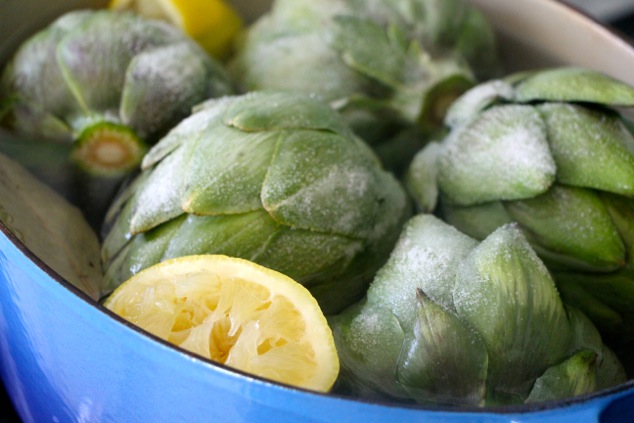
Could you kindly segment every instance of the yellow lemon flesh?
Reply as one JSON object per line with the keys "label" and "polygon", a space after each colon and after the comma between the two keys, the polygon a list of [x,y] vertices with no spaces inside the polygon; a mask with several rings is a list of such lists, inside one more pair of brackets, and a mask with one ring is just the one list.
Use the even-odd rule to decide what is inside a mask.
{"label": "yellow lemon flesh", "polygon": [[234,39],[240,32],[243,26],[242,19],[233,8],[222,0],[111,0],[108,7],[113,10],[130,10],[148,18],[164,20],[180,28],[203,47],[211,55],[220,59],[226,59],[230,55]]}
{"label": "yellow lemon flesh", "polygon": [[327,392],[335,382],[339,371],[339,361],[331,330],[318,304],[306,288],[285,275],[246,260],[219,255],[197,255],[168,260],[141,271],[117,288],[104,304],[107,308],[145,330],[182,348],[239,370],[268,379],[316,391]]}

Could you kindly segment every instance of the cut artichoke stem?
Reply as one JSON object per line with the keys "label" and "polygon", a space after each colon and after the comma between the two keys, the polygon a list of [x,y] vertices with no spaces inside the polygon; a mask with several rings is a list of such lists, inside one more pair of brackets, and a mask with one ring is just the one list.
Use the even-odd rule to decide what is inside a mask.
{"label": "cut artichoke stem", "polygon": [[91,174],[102,176],[109,176],[113,177],[120,176],[136,168],[140,163],[147,149],[145,144],[128,126],[107,122],[99,122],[84,129],[75,142],[71,156],[72,160],[81,168]]}

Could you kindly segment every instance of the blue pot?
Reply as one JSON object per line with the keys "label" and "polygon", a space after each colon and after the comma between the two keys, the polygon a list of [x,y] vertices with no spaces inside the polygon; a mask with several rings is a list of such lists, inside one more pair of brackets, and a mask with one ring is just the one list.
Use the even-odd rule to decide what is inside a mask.
{"label": "blue pot", "polygon": [[[212,363],[171,345],[131,325],[93,301],[60,277],[37,258],[4,226],[0,223],[0,375],[23,422],[277,422],[448,422],[539,422],[634,421],[634,380],[609,390],[569,400],[519,407],[476,409],[456,411],[370,402],[306,391],[270,382]],[[569,24],[554,28],[569,35],[590,34],[598,41],[594,47],[602,54],[619,54],[619,65],[599,59],[592,66],[623,79],[632,78],[629,71],[634,67],[634,53],[629,45],[600,26],[564,5],[550,0],[472,0],[492,16],[506,42],[507,57],[519,55],[515,64],[521,67],[525,58],[538,57],[544,62],[531,61],[532,65],[555,61],[583,65],[592,54],[582,48],[573,56],[562,57],[557,48],[539,37],[541,13],[554,13]],[[0,63],[5,61],[18,43],[34,30],[70,8],[99,5],[103,2],[13,0],[0,0]],[[509,29],[519,16],[524,29],[520,35]],[[235,1],[239,7],[249,6],[249,1]],[[529,46],[522,42],[526,39],[534,41]],[[0,139],[7,134],[0,131]]]}
{"label": "blue pot", "polygon": [[255,422],[391,422],[398,421],[421,422],[585,422],[617,417],[627,422],[634,420],[634,381],[611,390],[572,400],[527,407],[482,410],[448,411],[374,403],[306,391],[268,382],[198,358],[132,326],[93,301],[58,276],[27,250],[4,226],[0,225],[0,374],[20,416],[26,422]]}

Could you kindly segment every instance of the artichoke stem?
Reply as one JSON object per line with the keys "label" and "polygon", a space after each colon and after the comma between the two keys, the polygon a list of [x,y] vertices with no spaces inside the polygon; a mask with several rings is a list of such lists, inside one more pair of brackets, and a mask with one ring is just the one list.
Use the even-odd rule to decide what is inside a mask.
{"label": "artichoke stem", "polygon": [[75,142],[71,155],[72,160],[81,168],[91,174],[100,176],[113,177],[121,176],[135,169],[140,163],[147,150],[145,143],[128,126],[107,122],[99,122],[83,130]]}

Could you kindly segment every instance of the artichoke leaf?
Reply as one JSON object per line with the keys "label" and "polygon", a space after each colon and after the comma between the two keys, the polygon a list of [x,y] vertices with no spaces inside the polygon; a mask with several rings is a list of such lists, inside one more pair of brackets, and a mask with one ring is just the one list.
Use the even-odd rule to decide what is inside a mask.
{"label": "artichoke leaf", "polygon": [[634,88],[624,83],[602,73],[587,69],[571,67],[560,67],[526,74],[516,82],[515,92],[515,100],[520,102],[543,101],[572,102],[586,102],[614,106],[634,106]]}
{"label": "artichoke leaf", "polygon": [[84,112],[107,110],[117,110],[125,81],[126,70],[133,57],[141,51],[180,40],[182,36],[176,28],[164,22],[140,20],[130,13],[114,13],[107,11],[97,11],[89,19],[91,25],[83,25],[68,33],[58,45],[56,51],[56,56],[67,84]]}
{"label": "artichoke leaf", "polygon": [[56,63],[56,46],[68,33],[80,26],[91,14],[87,11],[75,11],[66,14],[56,20],[47,28],[36,34],[23,44],[5,70],[0,88],[0,92],[7,94],[17,91],[21,93],[21,101],[48,112],[51,116],[59,119],[66,114],[80,111],[80,106],[75,100],[65,81],[64,76],[60,68]]}
{"label": "artichoke leaf", "polygon": [[418,301],[416,322],[412,331],[406,332],[403,350],[399,359],[396,378],[418,403],[440,405],[480,406],[484,404],[488,357],[486,348],[477,333],[463,323],[454,315],[432,301],[419,289],[416,296]]}
{"label": "artichoke leaf", "polygon": [[[294,130],[283,134],[280,146],[271,164],[262,189],[262,204],[276,220],[294,227],[342,235],[354,238],[378,238],[400,218],[398,210],[402,210],[406,202],[404,192],[394,189],[398,182],[389,174],[377,169],[375,156],[364,146],[361,150],[355,139],[345,139],[339,135],[326,132]],[[384,220],[383,225],[377,226],[372,225],[380,215],[393,217]]]}
{"label": "artichoke leaf", "polygon": [[261,192],[266,176],[278,145],[283,135],[274,131],[268,132],[243,133],[234,128],[219,124],[201,135],[199,142],[188,145],[192,152],[187,163],[183,163],[179,166],[183,175],[184,183],[181,193],[182,209],[189,213],[200,215],[234,214],[257,210],[262,208]]}
{"label": "artichoke leaf", "polygon": [[340,314],[329,319],[338,352],[340,356],[341,368],[340,378],[343,384],[356,393],[369,397],[379,397],[386,394],[394,397],[407,398],[407,394],[403,387],[394,379],[399,355],[403,345],[404,333],[397,318],[387,309],[378,305],[374,305],[361,302],[350,307]]}
{"label": "artichoke leaf", "polygon": [[[598,274],[586,273],[570,274],[570,277],[574,274],[574,279],[576,283],[593,294],[596,298],[609,304],[613,308],[620,312],[629,313],[634,313],[634,303],[630,300],[634,295],[634,271],[629,265],[616,272],[612,272],[605,274]],[[555,277],[559,279],[559,273],[555,273]]]}
{"label": "artichoke leaf", "polygon": [[0,120],[6,122],[7,126],[16,130],[17,133],[35,138],[35,137],[67,143],[71,143],[73,139],[73,130],[67,123],[47,111],[38,103],[21,98],[14,101],[7,107],[7,116],[3,118],[2,113],[0,113]]}
{"label": "artichoke leaf", "polygon": [[344,98],[356,92],[364,92],[363,88],[373,84],[369,79],[359,75],[342,61],[337,51],[331,48],[325,39],[325,35],[316,31],[295,34],[286,32],[276,33],[272,37],[266,33],[265,22],[258,22],[252,31],[247,32],[247,41],[242,52],[230,67],[232,73],[241,83],[243,91],[250,91],[266,89],[293,92],[312,93],[326,101]]}
{"label": "artichoke leaf", "polygon": [[440,210],[440,214],[444,220],[466,234],[478,240],[482,240],[492,233],[498,228],[506,224],[513,223],[514,219],[510,216],[502,202],[495,202],[485,203],[473,206],[465,207],[454,206],[446,201],[441,201]]}
{"label": "artichoke leaf", "polygon": [[595,352],[588,350],[584,350],[574,355],[560,364],[550,367],[546,372],[537,379],[525,403],[539,402],[568,398],[590,393],[596,390],[596,378],[597,356]]}
{"label": "artichoke leaf", "polygon": [[577,105],[557,103],[548,103],[537,107],[546,122],[551,151],[557,165],[557,181],[564,184],[595,189],[628,196],[634,196],[634,153],[630,151],[634,142],[634,138],[617,115],[611,115],[601,111],[596,111]]}
{"label": "artichoke leaf", "polygon": [[573,331],[573,338],[569,352],[572,354],[576,353],[582,350],[594,351],[600,361],[602,359],[603,343],[600,333],[588,317],[575,307],[566,305],[566,310],[571,327]]}
{"label": "artichoke leaf", "polygon": [[203,133],[208,132],[213,126],[218,125],[225,105],[229,102],[234,100],[230,96],[217,99],[210,99],[196,106],[196,112],[183,120],[176,127],[171,130],[156,144],[152,147],[144,157],[141,166],[143,170],[149,169],[183,145],[197,142]]}
{"label": "artichoke leaf", "polygon": [[487,401],[499,402],[515,401],[528,395],[533,381],[549,367],[560,362],[567,353],[573,336],[565,310],[550,274],[533,250],[517,225],[509,224],[498,229],[478,245],[461,264],[457,272],[453,293],[454,302],[458,317],[465,321],[479,333],[489,354],[489,370],[487,380]]}
{"label": "artichoke leaf", "polygon": [[393,25],[387,28],[369,19],[347,15],[334,17],[333,38],[332,43],[334,48],[340,52],[342,58],[350,67],[392,89],[401,89],[405,86],[418,81],[425,77],[423,70],[418,64],[417,49],[412,49],[403,34],[399,34],[399,28]]}
{"label": "artichoke leaf", "polygon": [[404,183],[408,191],[413,198],[419,212],[425,212],[429,213],[434,211],[436,207],[438,199],[438,187],[437,178],[438,170],[437,159],[442,148],[438,142],[430,142],[414,156],[409,166],[404,178]]}
{"label": "artichoke leaf", "polygon": [[621,384],[627,380],[626,372],[622,364],[614,352],[604,344],[601,336],[598,330],[587,316],[576,308],[571,307],[567,307],[569,319],[574,332],[574,339],[572,344],[571,353],[576,353],[585,350],[594,352],[597,358],[596,375],[596,386],[595,390],[599,390]]}
{"label": "artichoke leaf", "polygon": [[480,113],[489,107],[499,102],[511,100],[514,94],[512,85],[502,80],[494,80],[479,84],[467,91],[454,102],[448,110],[445,119],[445,123],[452,129],[467,123],[475,118]]}
{"label": "artichoke leaf", "polygon": [[280,225],[270,218],[266,212],[261,210],[247,213],[222,216],[198,216],[184,214],[133,238],[126,245],[114,247],[108,244],[112,231],[104,247],[114,251],[122,251],[110,262],[109,269],[116,269],[117,274],[107,274],[110,286],[115,287],[149,265],[171,258],[197,254],[221,254],[256,261],[280,230]]}
{"label": "artichoke leaf", "polygon": [[415,4],[409,7],[420,9],[419,15],[423,20],[421,27],[424,25],[424,37],[428,44],[446,47],[453,44],[457,35],[461,29],[470,7],[460,0],[425,0],[423,1],[409,1],[406,3]]}
{"label": "artichoke leaf", "polygon": [[624,328],[624,323],[623,318],[616,309],[604,301],[599,299],[593,295],[592,289],[586,288],[580,281],[580,275],[577,273],[564,272],[560,273],[558,272],[554,274],[557,282],[557,286],[561,294],[563,300],[568,304],[581,310],[602,330],[608,333],[616,333]]}
{"label": "artichoke leaf", "polygon": [[[423,148],[428,141],[421,128],[411,127],[397,132],[395,136],[388,136],[384,138],[384,142],[375,146],[374,149],[381,162],[386,169],[393,172],[398,178],[402,178],[414,157]],[[367,125],[366,128],[371,128],[371,125]]]}
{"label": "artichoke leaf", "polygon": [[351,11],[350,1],[343,2],[339,0],[322,0],[318,2],[311,0],[275,0],[272,5],[270,13],[265,15],[268,20],[278,28],[283,28],[289,31],[300,33],[309,32],[324,25],[324,16],[333,16]]}
{"label": "artichoke leaf", "polygon": [[634,265],[634,199],[607,193],[599,193],[601,199],[606,207],[624,242],[628,251],[627,262],[630,265]]}
{"label": "artichoke leaf", "polygon": [[388,261],[377,274],[367,293],[369,303],[382,305],[396,315],[404,328],[411,329],[416,318],[416,301],[414,293],[420,288],[434,302],[449,310],[453,309],[452,291],[458,266],[477,245],[477,241],[461,233],[432,215],[420,214],[412,218],[407,222],[395,247]]}
{"label": "artichoke leaf", "polygon": [[350,135],[350,130],[345,126],[340,118],[325,104],[313,96],[308,96],[300,94],[270,92],[265,94],[254,92],[238,98],[229,106],[223,118],[225,124],[245,132],[259,132],[281,130],[303,129],[328,131],[344,135]]}
{"label": "artichoke leaf", "polygon": [[629,379],[621,362],[616,354],[608,347],[604,344],[601,352],[596,374],[596,390],[600,390],[610,388],[624,383]]}
{"label": "artichoke leaf", "polygon": [[[150,174],[141,191],[134,200],[135,207],[131,222],[131,233],[138,233],[156,226],[185,211],[198,215],[218,215],[228,213],[243,213],[261,209],[260,192],[280,134],[268,133],[238,134],[237,129],[226,127],[217,121],[218,125],[210,127],[191,138],[158,163],[154,168],[146,170]],[[240,189],[234,189],[236,181],[240,181]],[[232,148],[226,148],[227,143],[231,143]],[[171,134],[180,137],[184,134]]]}
{"label": "artichoke leaf", "polygon": [[[299,229],[280,227],[275,236],[259,254],[253,258],[264,266],[277,269],[281,272],[297,280],[303,280],[302,284],[310,288],[312,280],[315,276],[331,273],[334,279],[345,270],[353,259],[364,247],[361,241],[338,236]],[[322,255],[309,261],[305,259],[310,251],[316,250],[324,251]]]}
{"label": "artichoke leaf", "polygon": [[455,32],[453,44],[456,51],[464,57],[466,61],[470,64],[477,79],[482,80],[491,79],[500,73],[502,67],[499,60],[497,46],[496,35],[486,17],[479,10],[471,9],[465,13],[461,29]]}
{"label": "artichoke leaf", "polygon": [[136,190],[130,200],[133,206],[129,222],[119,219],[118,225],[129,224],[128,230],[130,234],[138,234],[149,230],[183,213],[183,201],[182,196],[185,186],[186,175],[183,170],[189,168],[188,164],[192,157],[192,151],[188,148],[181,148],[156,165],[151,172],[147,172],[147,176],[143,176],[144,180],[142,184],[135,185]]}
{"label": "artichoke leaf", "polygon": [[[130,224],[133,206],[133,203],[127,201],[135,188],[129,187],[117,197],[116,197],[103,222],[103,233],[108,235],[104,239],[101,248],[101,256],[103,263],[109,263],[129,241],[131,237],[130,228]],[[135,183],[142,181],[139,178]]]}
{"label": "artichoke leaf", "polygon": [[402,28],[392,24],[386,28],[370,20],[349,16],[338,16],[334,18],[337,29],[334,44],[337,49],[341,51],[342,58],[350,67],[388,87],[394,91],[388,102],[407,121],[419,123],[435,129],[442,121],[446,107],[450,100],[445,101],[445,95],[452,100],[467,87],[472,85],[472,76],[468,68],[452,55],[445,57],[431,57],[417,41],[409,41]]}
{"label": "artichoke leaf", "polygon": [[259,210],[241,214],[214,216],[203,216],[187,215],[179,229],[171,238],[165,249],[163,259],[198,254],[221,254],[256,261],[280,230],[280,225],[270,218],[266,212]]}
{"label": "artichoke leaf", "polygon": [[[128,125],[142,138],[146,139],[156,137],[176,124],[190,113],[191,105],[199,103],[208,97],[209,64],[193,44],[187,41],[160,47],[142,52],[134,57],[127,68],[119,110],[124,124]],[[157,68],[164,71],[157,72]]]}
{"label": "artichoke leaf", "polygon": [[[350,298],[359,299],[364,293],[371,278],[373,266],[366,265],[362,270],[354,266],[355,261],[362,260],[370,254],[362,241],[341,236],[282,226],[253,260],[267,267],[275,269],[299,281],[306,286],[319,303],[324,313],[330,314],[341,310],[349,304]],[[322,251],[319,256],[310,256],[315,251]],[[311,261],[305,258],[311,257]]]}
{"label": "artichoke leaf", "polygon": [[444,150],[439,157],[439,186],[451,202],[460,205],[470,205],[497,200],[507,200],[533,197],[546,191],[555,179],[556,167],[548,146],[544,122],[533,106],[505,105],[484,110],[478,119],[451,132],[444,142]]}
{"label": "artichoke leaf", "polygon": [[[580,188],[555,185],[546,193],[531,199],[505,203],[509,213],[521,226],[538,252],[546,258],[554,258],[576,268],[603,271],[615,270],[625,264],[626,253],[624,244],[610,215],[598,195],[593,191]],[[583,219],[579,218],[579,212],[583,212]]]}
{"label": "artichoke leaf", "polygon": [[114,254],[111,253],[111,260],[104,263],[106,269],[105,278],[105,283],[109,290],[108,292],[112,291],[129,278],[143,269],[161,261],[165,254],[168,244],[177,233],[186,216],[181,215],[147,232],[142,233],[128,239],[126,243]]}

